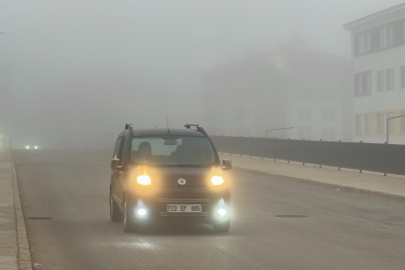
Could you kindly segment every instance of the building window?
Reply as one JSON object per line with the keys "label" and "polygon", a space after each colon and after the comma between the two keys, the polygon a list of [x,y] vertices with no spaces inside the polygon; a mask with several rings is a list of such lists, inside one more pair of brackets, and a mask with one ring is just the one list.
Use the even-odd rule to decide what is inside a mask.
{"label": "building window", "polygon": [[[389,132],[390,134],[394,132],[394,126],[395,122],[392,120],[394,119],[390,120],[389,121]],[[385,126],[387,122],[387,120],[388,118],[393,117],[393,114],[391,113],[386,113],[385,116]],[[385,133],[387,129],[387,128],[386,126],[385,129]]]}
{"label": "building window", "polygon": [[378,134],[384,134],[385,132],[385,114],[383,113],[378,113],[377,116],[377,130]]}
{"label": "building window", "polygon": [[358,114],[360,115],[356,115],[356,134],[359,135],[369,135],[371,132],[371,126],[370,115],[368,114]]}
{"label": "building window", "polygon": [[363,130],[362,115],[356,115],[355,123],[356,129],[356,133],[357,135],[361,135],[363,134]]}
{"label": "building window", "polygon": [[360,54],[364,53],[365,51],[365,36],[366,35],[362,34],[360,36],[359,34],[359,39],[358,43],[359,47],[358,49]]}
{"label": "building window", "polygon": [[401,68],[401,88],[405,88],[405,66],[404,66],[402,67]]}
{"label": "building window", "polygon": [[362,74],[358,76],[356,80],[357,80],[357,86],[356,84],[357,88],[356,91],[358,96],[360,96],[362,94],[363,90],[363,76]]}
{"label": "building window", "polygon": [[[404,133],[405,133],[405,117],[401,117],[400,120],[401,118],[401,132]],[[402,110],[401,115],[405,115],[405,111],[403,111]]]}
{"label": "building window", "polygon": [[386,86],[387,90],[393,90],[394,88],[394,69],[387,69],[386,72]]}
{"label": "building window", "polygon": [[384,91],[384,71],[382,70],[383,71],[378,71],[377,74],[377,90],[380,91]]}
{"label": "building window", "polygon": [[359,96],[370,95],[371,93],[371,71],[368,71],[364,72],[355,74],[355,96]]}
{"label": "building window", "polygon": [[371,129],[370,116],[369,114],[365,114],[364,116],[363,114],[363,120],[364,124],[363,133],[367,135],[369,135],[371,133]]}
{"label": "building window", "polygon": [[405,20],[403,23],[403,32],[402,30],[403,34],[403,40],[405,43]]}
{"label": "building window", "polygon": [[[387,130],[387,119],[391,117],[392,117],[393,114],[391,113],[378,113],[377,116],[377,124],[378,130],[377,128],[378,134],[386,134]],[[390,134],[394,132],[394,123],[391,119],[389,125],[389,132]]]}
{"label": "building window", "polygon": [[371,73],[369,72],[365,74],[366,78],[366,93],[371,93]]}
{"label": "building window", "polygon": [[384,27],[380,29],[379,34],[380,44],[380,48],[385,48],[386,46],[386,27]]}
{"label": "building window", "polygon": [[367,33],[366,35],[365,42],[365,50],[366,52],[370,52],[371,48],[371,33]]}
{"label": "building window", "polygon": [[387,45],[388,46],[393,46],[394,44],[394,26],[392,25],[388,27]]}

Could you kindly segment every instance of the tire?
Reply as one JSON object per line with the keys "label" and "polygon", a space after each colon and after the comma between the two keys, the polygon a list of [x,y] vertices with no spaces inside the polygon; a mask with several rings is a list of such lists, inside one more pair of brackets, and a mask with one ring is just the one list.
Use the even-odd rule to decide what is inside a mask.
{"label": "tire", "polygon": [[113,222],[121,222],[123,218],[123,216],[122,212],[117,203],[113,198],[112,194],[112,190],[110,190],[109,200],[110,210],[110,220]]}
{"label": "tire", "polygon": [[124,211],[123,218],[124,232],[128,233],[135,232],[137,229],[137,223],[136,225],[133,221],[133,214],[130,210],[131,207],[128,207],[128,204],[126,200],[124,200],[124,204],[123,211]]}
{"label": "tire", "polygon": [[230,227],[230,221],[228,220],[229,221],[221,222],[216,222],[213,224],[214,230],[218,233],[225,233],[229,231]]}

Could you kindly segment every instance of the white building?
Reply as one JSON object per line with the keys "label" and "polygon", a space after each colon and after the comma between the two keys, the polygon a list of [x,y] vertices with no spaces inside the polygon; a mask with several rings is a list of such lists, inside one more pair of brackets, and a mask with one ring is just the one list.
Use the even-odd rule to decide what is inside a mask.
{"label": "white building", "polygon": [[238,136],[271,137],[297,139],[338,141],[336,140],[352,141],[352,109],[350,59],[305,49],[296,49],[284,47],[256,53],[235,61],[220,64],[202,71],[203,121],[204,127],[213,134]]}
{"label": "white building", "polygon": [[[352,58],[354,101],[353,107],[354,129],[354,141],[359,141],[377,143],[385,143],[387,134],[386,119],[395,116],[405,115],[405,3],[404,3],[343,25],[343,27],[352,32]],[[389,120],[389,143],[405,144],[405,117]]]}

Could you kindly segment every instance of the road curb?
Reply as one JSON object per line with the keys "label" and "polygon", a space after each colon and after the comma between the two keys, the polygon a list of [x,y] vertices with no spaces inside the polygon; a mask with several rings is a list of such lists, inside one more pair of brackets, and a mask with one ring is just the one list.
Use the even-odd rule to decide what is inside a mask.
{"label": "road curb", "polygon": [[10,154],[12,174],[13,190],[14,204],[15,208],[16,222],[17,233],[18,243],[18,261],[20,270],[28,270],[28,269],[32,270],[32,264],[29,246],[28,242],[27,237],[25,222],[20,199],[20,194],[18,186],[16,170],[15,169],[15,165],[13,151],[14,150],[10,149]]}
{"label": "road curb", "polygon": [[335,189],[339,189],[345,191],[374,196],[381,197],[387,199],[403,202],[405,202],[405,196],[393,194],[372,190],[358,188],[341,185],[322,182],[310,179],[303,178],[293,177],[286,175],[272,173],[268,172],[264,172],[240,167],[234,166],[235,169],[250,173],[256,175],[271,177],[275,177],[287,180],[304,183],[315,185],[322,186]]}

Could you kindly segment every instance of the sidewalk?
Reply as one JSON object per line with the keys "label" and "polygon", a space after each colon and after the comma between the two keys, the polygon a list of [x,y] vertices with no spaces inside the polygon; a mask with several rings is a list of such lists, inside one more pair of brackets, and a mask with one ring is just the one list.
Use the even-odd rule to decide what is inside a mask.
{"label": "sidewalk", "polygon": [[0,150],[0,270],[25,270],[32,269],[29,248],[27,240],[24,219],[23,217],[14,167],[8,150]]}
{"label": "sidewalk", "polygon": [[288,163],[284,160],[262,159],[258,157],[241,156],[233,154],[232,155],[224,153],[220,155],[220,159],[230,159],[234,167],[249,171],[255,174],[274,176],[290,180],[298,181],[327,186],[337,189],[351,191],[366,194],[374,195],[401,201],[405,201],[405,176],[391,175],[383,176],[383,173],[365,172],[361,173],[357,170],[347,169],[343,169],[339,170],[335,167],[322,166],[311,164],[305,164],[305,167],[302,163],[292,162]]}

